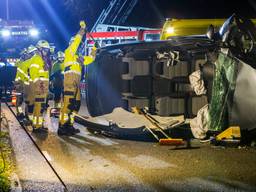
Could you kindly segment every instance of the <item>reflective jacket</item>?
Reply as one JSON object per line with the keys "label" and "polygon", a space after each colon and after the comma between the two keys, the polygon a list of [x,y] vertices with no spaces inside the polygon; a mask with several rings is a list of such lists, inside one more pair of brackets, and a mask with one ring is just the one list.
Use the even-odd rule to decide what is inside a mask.
{"label": "reflective jacket", "polygon": [[20,60],[16,62],[15,65],[17,68],[16,76],[15,81],[17,81],[21,80],[22,82],[21,76],[21,72],[22,72],[20,68],[21,68],[21,66],[22,60],[21,62]]}
{"label": "reflective jacket", "polygon": [[15,81],[22,81],[22,82],[27,84],[29,82],[30,78],[28,72],[29,64],[29,60],[24,60],[26,61],[19,61],[15,64],[17,68],[16,78]]}
{"label": "reflective jacket", "polygon": [[64,63],[58,60],[57,61],[53,63],[52,70],[51,71],[51,75],[54,75],[56,73],[62,73],[64,70]]}
{"label": "reflective jacket", "polygon": [[63,74],[64,72],[64,63],[58,60],[55,62],[54,62],[51,70],[50,79],[51,81],[54,77],[54,76]]}
{"label": "reflective jacket", "polygon": [[41,56],[39,54],[35,54],[32,58],[28,60],[29,62],[29,74],[31,81],[35,82],[37,80],[40,78],[44,80],[49,80],[49,72],[44,70],[44,67],[45,63]]}
{"label": "reflective jacket", "polygon": [[[81,75],[81,72],[82,68],[78,61],[77,62],[78,58],[77,51],[80,44],[82,40],[82,36],[79,34],[77,34],[74,39],[74,40],[70,45],[65,51],[65,57],[64,64],[65,72],[74,72],[80,75]],[[92,56],[84,56],[84,65],[87,65],[93,62],[94,61],[94,57]]]}

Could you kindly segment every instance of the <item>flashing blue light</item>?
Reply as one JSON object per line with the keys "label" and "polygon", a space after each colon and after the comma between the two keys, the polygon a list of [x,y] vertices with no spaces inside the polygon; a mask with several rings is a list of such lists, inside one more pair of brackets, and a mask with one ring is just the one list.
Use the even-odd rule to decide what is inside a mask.
{"label": "flashing blue light", "polygon": [[29,33],[31,37],[38,37],[39,35],[39,31],[37,29],[33,28],[29,30]]}
{"label": "flashing blue light", "polygon": [[2,37],[6,37],[4,38],[9,37],[11,36],[11,34],[10,30],[6,29],[3,29],[1,32]]}

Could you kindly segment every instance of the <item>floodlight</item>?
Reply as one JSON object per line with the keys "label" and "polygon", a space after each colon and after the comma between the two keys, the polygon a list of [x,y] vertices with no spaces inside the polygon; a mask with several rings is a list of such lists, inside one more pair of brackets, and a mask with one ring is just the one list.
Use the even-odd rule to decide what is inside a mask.
{"label": "floodlight", "polygon": [[10,37],[11,35],[11,34],[10,30],[6,29],[3,29],[1,32],[2,37]]}
{"label": "floodlight", "polygon": [[39,33],[38,29],[33,28],[29,30],[29,35],[33,37],[38,37]]}

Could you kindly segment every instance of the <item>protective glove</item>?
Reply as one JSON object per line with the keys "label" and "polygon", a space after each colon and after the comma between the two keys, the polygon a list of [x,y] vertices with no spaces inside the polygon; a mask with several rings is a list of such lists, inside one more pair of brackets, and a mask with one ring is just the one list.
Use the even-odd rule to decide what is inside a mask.
{"label": "protective glove", "polygon": [[97,51],[97,49],[96,45],[97,47],[96,43],[95,43],[91,50],[90,56],[94,57],[92,58],[95,59]]}
{"label": "protective glove", "polygon": [[86,25],[85,21],[80,21],[80,25],[81,29],[85,29],[84,30],[86,29]]}
{"label": "protective glove", "polygon": [[84,36],[86,32],[86,25],[85,21],[80,21],[80,27],[79,34],[82,36]]}

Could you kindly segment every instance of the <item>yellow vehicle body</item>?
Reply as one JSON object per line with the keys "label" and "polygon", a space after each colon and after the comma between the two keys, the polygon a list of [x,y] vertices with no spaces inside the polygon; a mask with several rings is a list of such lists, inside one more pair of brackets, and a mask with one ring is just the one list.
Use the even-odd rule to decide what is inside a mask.
{"label": "yellow vehicle body", "polygon": [[[221,27],[226,20],[227,19],[167,19],[164,25],[162,30],[160,39],[162,40],[166,40],[173,36],[180,36],[199,35],[205,35],[209,26],[212,24],[215,28],[217,30]],[[252,19],[253,23],[255,23],[256,25],[256,19]]]}

